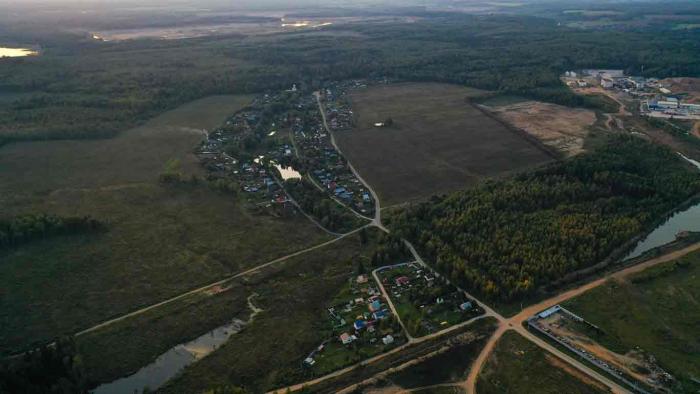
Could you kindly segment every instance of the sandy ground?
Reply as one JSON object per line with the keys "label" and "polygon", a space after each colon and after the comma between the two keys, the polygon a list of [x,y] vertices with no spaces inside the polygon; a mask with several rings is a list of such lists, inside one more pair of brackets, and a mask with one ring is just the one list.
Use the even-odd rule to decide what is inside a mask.
{"label": "sandy ground", "polygon": [[180,39],[220,35],[241,34],[249,36],[266,35],[278,33],[319,33],[335,35],[342,35],[363,36],[359,33],[350,31],[327,31],[322,28],[333,25],[343,25],[361,22],[368,23],[385,23],[392,22],[409,23],[413,22],[414,18],[399,16],[378,16],[376,17],[330,17],[318,18],[314,17],[304,18],[280,18],[280,21],[260,22],[205,23],[181,26],[102,30],[92,33],[94,38],[106,41],[118,41],[145,38],[168,39]]}
{"label": "sandy ground", "polygon": [[[350,91],[350,99],[357,119],[353,130],[334,132],[335,138],[343,153],[364,178],[377,192],[382,204],[391,205],[428,198],[432,195],[446,193],[471,187],[483,179],[521,171],[551,161],[551,157],[535,145],[466,101],[467,97],[483,94],[483,92],[454,85],[431,83],[404,83],[378,86]],[[391,117],[394,121],[393,126],[379,129],[373,124]]]}
{"label": "sandy ground", "polygon": [[688,95],[685,100],[686,102],[693,103],[700,103],[700,78],[668,78],[660,81],[661,84],[668,87],[674,94],[686,93]]}
{"label": "sandy ground", "polygon": [[551,365],[555,367],[563,370],[583,382],[599,389],[602,391],[607,391],[607,387],[599,382],[591,379],[586,375],[577,369],[572,367],[571,365],[554,356],[550,354],[546,354],[545,356],[547,360]]}
{"label": "sandy ground", "polygon": [[[633,354],[620,354],[612,351],[599,344],[584,334],[578,332],[566,322],[569,321],[558,314],[556,314],[543,321],[544,325],[551,329],[552,333],[560,337],[566,338],[573,344],[579,348],[585,349],[588,352],[595,355],[598,359],[603,360],[609,364],[614,366],[628,375],[642,382],[647,382],[648,378],[655,376],[637,372],[649,368],[649,366],[641,357],[637,357]],[[663,391],[663,386],[656,386],[659,390]]]}
{"label": "sandy ground", "polygon": [[523,130],[537,138],[546,145],[564,153],[569,157],[583,152],[583,144],[591,126],[595,123],[596,117],[594,111],[577,108],[571,108],[558,105],[533,101],[525,102],[493,108],[493,112],[507,122]]}

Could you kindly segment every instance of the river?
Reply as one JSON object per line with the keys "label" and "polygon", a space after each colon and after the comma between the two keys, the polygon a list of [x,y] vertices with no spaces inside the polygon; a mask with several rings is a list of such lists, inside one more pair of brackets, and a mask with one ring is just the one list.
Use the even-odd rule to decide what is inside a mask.
{"label": "river", "polygon": [[153,362],[143,367],[136,373],[99,386],[91,393],[98,394],[108,394],[141,393],[143,389],[147,387],[152,391],[160,387],[189,365],[201,359],[220,347],[228,341],[230,337],[239,332],[254,319],[254,316],[263,311],[252,304],[253,293],[248,299],[248,304],[252,312],[247,322],[239,319],[234,319],[230,322],[211,331],[189,342],[175,346],[161,355]]}
{"label": "river", "polygon": [[[674,241],[678,233],[684,231],[700,231],[700,202],[690,207],[674,214],[667,220],[650,233],[643,239],[639,241],[635,247],[623,260],[627,260],[639,256],[652,249]],[[700,162],[691,159],[679,153],[680,156],[700,169]]]}

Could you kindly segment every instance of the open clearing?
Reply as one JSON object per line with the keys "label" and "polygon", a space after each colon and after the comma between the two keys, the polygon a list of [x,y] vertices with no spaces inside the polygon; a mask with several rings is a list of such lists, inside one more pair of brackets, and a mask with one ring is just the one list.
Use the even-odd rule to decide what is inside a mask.
{"label": "open clearing", "polygon": [[493,352],[490,356],[478,378],[477,385],[477,393],[484,394],[517,393],[522,394],[557,394],[561,393],[576,394],[591,394],[608,392],[605,387],[569,367],[564,369],[564,362],[550,355],[532,343],[513,331],[509,331],[500,338]]}
{"label": "open clearing", "polygon": [[[452,85],[429,83],[408,83],[373,87],[351,93],[352,106],[357,118],[355,127],[350,131],[337,132],[336,137],[342,151],[362,175],[377,191],[384,204],[388,205],[421,199],[436,194],[467,188],[483,178],[518,171],[547,162],[551,158],[531,143],[468,103],[466,98],[481,95],[481,91]],[[388,119],[393,119],[393,126],[378,128],[373,124]]]}
{"label": "open clearing", "polygon": [[23,350],[34,344],[52,340],[56,336],[73,333],[115,316],[158,302],[191,289],[328,239],[318,228],[298,214],[284,219],[253,214],[233,195],[215,192],[203,186],[164,187],[156,182],[165,161],[174,158],[181,160],[184,172],[197,172],[199,168],[191,152],[201,137],[201,130],[217,126],[230,114],[249,102],[246,98],[221,96],[200,100],[165,114],[144,125],[108,140],[23,142],[0,147],[0,217],[9,217],[23,213],[48,213],[64,216],[91,216],[107,224],[107,232],[98,234],[60,237],[34,242],[0,253],[0,354]]}
{"label": "open clearing", "polygon": [[700,340],[697,335],[697,329],[700,325],[700,253],[696,252],[680,259],[649,269],[624,280],[613,280],[566,303],[567,308],[603,330],[593,338],[604,347],[619,354],[626,354],[641,350],[655,358],[660,366],[676,378],[678,384],[673,387],[673,392],[696,392],[700,386],[691,380],[700,378]]}
{"label": "open clearing", "polygon": [[572,108],[559,105],[534,101],[526,101],[519,103],[493,107],[492,111],[503,120],[532,135],[546,145],[568,156],[572,156],[583,152],[584,141],[588,134],[592,125],[596,122],[596,116],[594,111],[581,108]]}
{"label": "open clearing", "polygon": [[19,142],[0,147],[0,216],[17,214],[20,206],[24,206],[45,195],[58,189],[79,189],[111,186],[137,182],[152,182],[156,180],[164,165],[169,159],[180,159],[185,173],[199,171],[199,164],[192,150],[203,138],[204,130],[209,130],[221,124],[225,118],[250,102],[250,96],[212,96],[188,104],[159,116],[136,128],[122,132],[112,139],[96,140],[72,140]]}
{"label": "open clearing", "polygon": [[682,98],[684,101],[690,103],[700,103],[700,78],[682,78],[669,78],[661,80],[660,84],[667,87],[675,94],[682,94],[686,96]]}
{"label": "open clearing", "polygon": [[571,317],[568,313],[556,312],[545,318],[538,319],[537,323],[547,334],[557,338],[557,341],[573,348],[578,352],[591,360],[613,370],[613,374],[632,381],[636,381],[651,387],[653,392],[668,392],[665,387],[666,373],[656,363],[654,358],[637,349],[631,350],[624,354],[617,353],[600,345],[593,337],[603,334],[597,330],[595,326],[590,325],[586,322]]}

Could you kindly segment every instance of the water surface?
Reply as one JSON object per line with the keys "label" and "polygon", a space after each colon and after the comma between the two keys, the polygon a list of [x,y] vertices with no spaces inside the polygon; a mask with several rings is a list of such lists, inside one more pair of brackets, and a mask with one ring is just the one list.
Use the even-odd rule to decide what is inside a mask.
{"label": "water surface", "polygon": [[[637,257],[652,249],[674,241],[678,233],[685,231],[700,231],[700,202],[673,215],[639,242],[636,246],[623,260]],[[679,153],[680,156],[700,169],[700,162],[691,159]]]}
{"label": "water surface", "polygon": [[92,392],[96,394],[108,394],[141,393],[144,388],[156,389],[164,384],[187,366],[209,354],[225,343],[232,335],[238,332],[245,326],[245,321],[235,319],[228,324],[217,328],[192,341],[175,346],[161,355],[152,363],[143,367],[134,374],[100,386]]}
{"label": "water surface", "polygon": [[38,52],[31,49],[23,48],[16,48],[0,47],[0,58],[5,57],[18,57],[38,55]]}
{"label": "water surface", "polygon": [[126,394],[141,393],[143,389],[147,387],[151,390],[157,389],[163,385],[186,367],[208,355],[223,345],[235,334],[239,332],[248,324],[252,322],[256,315],[263,311],[251,302],[256,293],[248,297],[248,306],[252,312],[247,322],[236,318],[230,322],[211,331],[189,342],[175,346],[161,355],[153,362],[143,367],[134,374],[97,387],[92,393],[97,394]]}

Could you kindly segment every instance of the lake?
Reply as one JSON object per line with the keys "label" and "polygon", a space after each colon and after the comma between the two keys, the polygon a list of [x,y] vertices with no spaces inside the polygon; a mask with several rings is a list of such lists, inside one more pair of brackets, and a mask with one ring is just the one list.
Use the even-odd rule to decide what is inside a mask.
{"label": "lake", "polygon": [[234,335],[242,330],[246,325],[250,324],[258,313],[263,311],[252,304],[252,299],[257,294],[252,294],[248,299],[248,305],[252,312],[247,321],[235,318],[228,323],[213,330],[189,342],[175,346],[159,356],[156,360],[142,368],[132,375],[101,385],[92,391],[92,394],[108,394],[141,393],[145,387],[154,390],[159,388],[189,365],[205,357],[223,345]]}
{"label": "lake", "polygon": [[[684,210],[678,212],[674,214],[662,224],[645,237],[645,238],[638,242],[636,246],[623,260],[625,260],[637,257],[652,249],[674,241],[677,234],[683,231],[691,231],[695,232],[700,231],[700,202]],[[691,159],[679,153],[681,157],[700,169],[700,162]]]}
{"label": "lake", "polygon": [[0,47],[0,58],[5,57],[19,57],[39,55],[37,51],[31,49],[21,48],[16,48]]}

